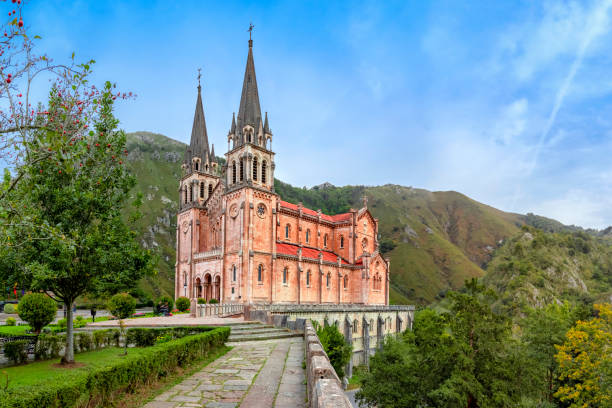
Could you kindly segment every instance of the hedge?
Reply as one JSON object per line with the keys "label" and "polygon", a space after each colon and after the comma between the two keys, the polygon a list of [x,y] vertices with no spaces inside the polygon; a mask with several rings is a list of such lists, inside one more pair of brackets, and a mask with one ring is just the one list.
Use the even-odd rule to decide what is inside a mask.
{"label": "hedge", "polygon": [[34,388],[22,389],[18,388],[0,392],[0,408],[52,407],[50,408],[71,407],[78,405],[88,405],[93,400],[92,406],[103,405],[114,395],[122,391],[132,392],[138,386],[165,376],[177,367],[184,367],[191,361],[204,357],[212,350],[224,344],[230,333],[230,329],[226,327],[221,327],[198,334],[160,344],[144,349],[142,355],[126,355],[123,360],[112,365],[84,373],[82,377],[65,381],[42,385]]}
{"label": "hedge", "polygon": [[11,361],[15,364],[19,364],[24,363],[27,359],[27,348],[30,342],[27,340],[15,340],[17,341],[8,342],[4,344],[4,353],[7,359]]}
{"label": "hedge", "polygon": [[205,326],[177,326],[179,327],[157,328],[134,328],[128,329],[127,336],[128,344],[132,344],[138,347],[147,347],[152,346],[166,337],[170,340],[181,338],[190,335],[197,334],[213,330],[213,327]]}

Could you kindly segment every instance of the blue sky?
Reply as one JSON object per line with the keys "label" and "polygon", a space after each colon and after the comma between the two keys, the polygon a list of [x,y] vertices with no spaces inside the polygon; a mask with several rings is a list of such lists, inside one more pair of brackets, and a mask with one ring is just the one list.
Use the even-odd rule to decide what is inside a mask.
{"label": "blue sky", "polygon": [[96,58],[96,79],[116,81],[122,90],[135,92],[139,97],[118,107],[122,127],[127,131],[148,130],[187,142],[190,134],[196,95],[197,67],[203,67],[203,97],[210,141],[215,144],[217,154],[225,152],[232,112],[237,111],[246,59],[249,21],[254,23],[254,53],[262,110],[268,111],[277,155],[276,177],[297,186],[311,186],[328,181],[336,185],[354,184],[377,185],[391,183],[436,190],[455,190],[505,211],[538,213],[571,224],[602,228],[612,223],[612,0],[584,1],[461,1],[309,2],[94,1],[34,1],[29,3],[25,21],[43,38],[41,47],[60,60],[75,51],[78,58]]}

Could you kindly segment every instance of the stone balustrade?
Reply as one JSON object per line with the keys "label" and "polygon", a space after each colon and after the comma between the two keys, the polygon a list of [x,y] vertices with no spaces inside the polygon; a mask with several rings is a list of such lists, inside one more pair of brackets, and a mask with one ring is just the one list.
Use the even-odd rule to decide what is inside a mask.
{"label": "stone balustrade", "polygon": [[312,408],[351,408],[351,404],[344,393],[341,382],[321,344],[311,322],[307,320],[304,326],[305,356],[307,375],[307,389],[309,405]]}
{"label": "stone balustrade", "polygon": [[193,255],[194,260],[198,260],[208,258],[214,257],[218,257],[222,255],[222,250],[219,248],[208,251],[196,253]]}
{"label": "stone balustrade", "polygon": [[220,304],[197,304],[197,317],[223,317],[240,314],[244,313],[244,304],[222,303]]}

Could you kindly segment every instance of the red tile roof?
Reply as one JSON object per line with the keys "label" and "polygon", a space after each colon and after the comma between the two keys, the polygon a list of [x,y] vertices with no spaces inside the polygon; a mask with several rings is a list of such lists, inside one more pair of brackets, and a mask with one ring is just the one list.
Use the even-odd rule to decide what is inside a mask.
{"label": "red tile roof", "polygon": [[[321,214],[321,218],[327,221],[334,222],[344,221],[350,219],[352,215],[350,212],[334,215]],[[280,200],[281,207],[282,207],[297,211],[298,211],[298,206],[295,204]],[[308,208],[302,206],[302,213],[307,214],[314,216],[318,216],[318,212]]]}
{"label": "red tile roof", "polygon": [[[314,248],[306,247],[302,247],[302,256],[306,258],[314,259],[318,259],[320,251],[322,252],[324,261],[336,263],[338,259],[338,255],[331,251],[319,250]],[[286,243],[282,243],[276,242],[276,250],[278,254],[281,254],[297,256],[298,252],[299,246],[295,244]],[[349,264],[345,259],[341,258],[341,263],[347,265]]]}

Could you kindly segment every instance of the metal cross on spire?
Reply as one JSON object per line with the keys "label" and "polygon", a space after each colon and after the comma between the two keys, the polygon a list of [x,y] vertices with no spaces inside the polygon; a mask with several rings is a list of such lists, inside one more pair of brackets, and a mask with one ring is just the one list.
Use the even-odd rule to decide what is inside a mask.
{"label": "metal cross on spire", "polygon": [[197,75],[198,82],[198,86],[200,86],[201,70],[203,69],[199,68],[198,69],[198,77]]}
{"label": "metal cross on spire", "polygon": [[252,32],[255,26],[251,22],[249,26],[249,29],[247,30],[249,33],[249,40],[252,41]]}

